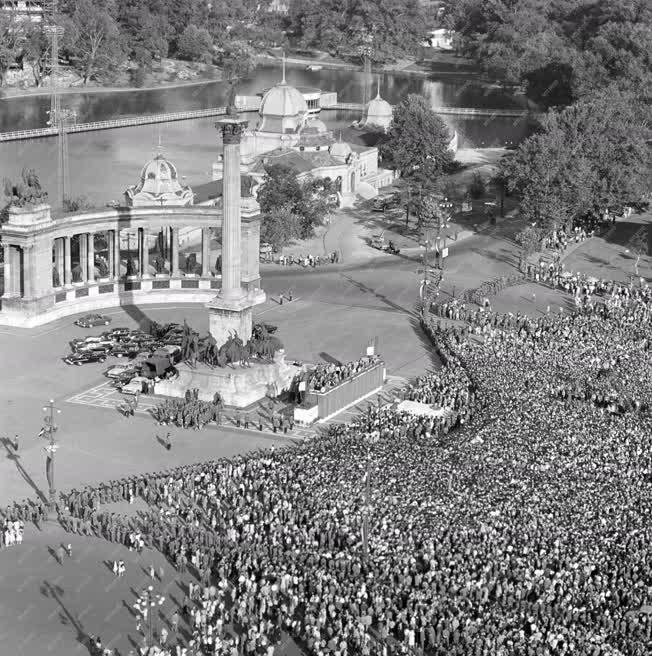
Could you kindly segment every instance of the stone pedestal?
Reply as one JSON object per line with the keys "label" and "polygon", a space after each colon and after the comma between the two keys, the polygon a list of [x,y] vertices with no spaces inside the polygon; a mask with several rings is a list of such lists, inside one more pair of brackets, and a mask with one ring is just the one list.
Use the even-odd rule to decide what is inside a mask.
{"label": "stone pedestal", "polygon": [[265,293],[261,290],[255,290],[248,293],[243,293],[239,298],[233,299],[224,298],[220,295],[206,305],[209,312],[209,331],[220,347],[236,332],[241,339],[246,343],[252,335],[252,311],[253,307],[265,302],[266,298]]}
{"label": "stone pedestal", "polygon": [[199,389],[199,399],[206,401],[212,401],[217,391],[226,405],[243,409],[270,395],[277,395],[289,388],[295,376],[301,372],[301,367],[286,363],[284,350],[277,352],[272,363],[252,363],[249,367],[233,366],[211,368],[200,363],[194,368],[183,363],[176,366],[180,375],[174,380],[163,380],[155,384],[155,394],[183,399],[187,389]]}

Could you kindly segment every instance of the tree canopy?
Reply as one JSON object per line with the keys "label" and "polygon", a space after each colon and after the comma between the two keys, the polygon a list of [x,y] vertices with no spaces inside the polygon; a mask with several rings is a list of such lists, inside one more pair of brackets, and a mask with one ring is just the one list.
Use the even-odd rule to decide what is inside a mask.
{"label": "tree canopy", "polygon": [[276,246],[285,244],[294,239],[304,239],[313,235],[315,227],[322,224],[329,210],[328,197],[330,185],[314,179],[298,180],[296,170],[282,163],[268,167],[265,181],[258,191],[257,198],[260,205],[262,218],[261,239]]}
{"label": "tree canopy", "polygon": [[503,173],[510,189],[521,192],[521,212],[527,220],[547,230],[583,217],[588,214],[598,214],[608,207],[638,201],[652,189],[652,153],[647,141],[652,135],[652,112],[649,105],[638,100],[631,94],[623,94],[614,89],[609,89],[563,110],[549,112],[544,119],[541,131],[526,139],[504,165]]}
{"label": "tree canopy", "polygon": [[290,6],[290,30],[298,37],[304,46],[324,49],[342,55],[353,55],[359,46],[369,45],[372,60],[381,61],[391,60],[415,52],[423,40],[425,28],[424,15],[418,0],[293,0]]}
{"label": "tree canopy", "polygon": [[615,85],[622,91],[647,91],[652,81],[652,3],[646,0],[518,0],[460,0],[452,7],[452,23],[457,32],[457,41],[460,51],[476,59],[490,76],[511,85],[522,85],[533,99],[547,107],[566,105],[596,90]]}
{"label": "tree canopy", "polygon": [[422,183],[434,185],[438,178],[449,168],[453,161],[453,154],[448,148],[451,138],[448,128],[439,116],[433,111],[425,97],[415,94],[409,94],[394,110],[393,119],[388,132],[380,146],[384,165],[400,172],[401,176],[405,178],[418,177]]}

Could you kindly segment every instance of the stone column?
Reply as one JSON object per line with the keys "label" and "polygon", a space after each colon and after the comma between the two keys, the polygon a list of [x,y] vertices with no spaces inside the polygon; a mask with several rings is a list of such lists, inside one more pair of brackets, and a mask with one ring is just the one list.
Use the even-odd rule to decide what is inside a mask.
{"label": "stone column", "polygon": [[120,230],[116,228],[113,232],[113,262],[112,275],[117,282],[120,278]]}
{"label": "stone column", "polygon": [[23,292],[22,296],[25,298],[33,298],[36,286],[36,282],[35,278],[38,273],[34,264],[34,248],[31,246],[24,246],[20,249],[18,258],[20,263],[19,269],[22,273]]}
{"label": "stone column", "polygon": [[81,272],[81,278],[82,282],[86,282],[88,279],[87,271],[88,253],[88,233],[82,233],[78,235],[79,251],[79,264]]}
{"label": "stone column", "polygon": [[146,279],[152,277],[149,273],[149,255],[148,232],[143,228],[139,228],[139,232],[140,274],[141,277]]}
{"label": "stone column", "polygon": [[88,246],[87,247],[87,278],[89,283],[95,282],[95,254],[94,239],[95,233],[87,233]]}
{"label": "stone column", "polygon": [[14,296],[14,287],[12,253],[12,247],[8,244],[3,244],[4,258],[4,297],[7,298]]}
{"label": "stone column", "polygon": [[64,245],[64,282],[65,286],[70,286],[72,281],[71,248],[71,238],[68,234],[67,236],[63,237]]}
{"label": "stone column", "polygon": [[171,242],[170,249],[170,275],[173,277],[179,277],[180,274],[179,269],[179,232],[177,227],[170,227],[170,238]]}
{"label": "stone column", "polygon": [[240,146],[241,136],[247,122],[235,116],[231,116],[217,123],[222,132],[224,153],[223,162],[223,218],[222,241],[222,286],[219,297],[230,300],[238,300],[244,295],[241,283],[241,193],[240,170]]}
{"label": "stone column", "polygon": [[201,263],[202,271],[201,276],[205,278],[210,276],[210,243],[211,235],[210,228],[202,228],[202,259]]}
{"label": "stone column", "polygon": [[108,276],[113,278],[114,268],[114,264],[113,241],[115,237],[113,229],[106,232],[107,246],[107,256]]}
{"label": "stone column", "polygon": [[65,252],[64,239],[62,238],[57,238],[55,241],[55,266],[58,274],[60,286],[64,286],[64,250]]}

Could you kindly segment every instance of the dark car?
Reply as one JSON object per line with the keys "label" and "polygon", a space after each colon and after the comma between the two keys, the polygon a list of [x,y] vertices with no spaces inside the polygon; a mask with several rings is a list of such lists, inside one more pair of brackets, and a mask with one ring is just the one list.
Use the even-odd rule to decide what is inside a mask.
{"label": "dark car", "polygon": [[97,314],[89,314],[77,319],[74,323],[78,326],[88,328],[103,325],[109,325],[111,322],[111,317],[103,315]]}
{"label": "dark car", "polygon": [[80,366],[84,364],[97,362],[102,363],[106,360],[106,353],[103,351],[88,351],[84,352],[74,353],[66,357],[64,360],[67,364]]}
{"label": "dark car", "polygon": [[120,358],[121,357],[135,357],[139,353],[141,349],[137,343],[120,343],[111,348],[110,355]]}

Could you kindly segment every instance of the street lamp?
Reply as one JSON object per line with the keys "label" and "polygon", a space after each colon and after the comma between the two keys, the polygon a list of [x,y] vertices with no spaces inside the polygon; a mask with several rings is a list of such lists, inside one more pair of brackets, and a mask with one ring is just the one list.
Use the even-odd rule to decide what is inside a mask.
{"label": "street lamp", "polygon": [[156,618],[154,617],[156,613],[156,609],[163,605],[166,597],[154,591],[153,586],[150,585],[142,591],[134,604],[134,608],[141,614],[136,616],[137,621],[141,619],[146,623],[147,629],[145,639],[148,648],[153,646],[154,637],[157,632]]}
{"label": "street lamp", "polygon": [[44,419],[44,426],[41,430],[39,435],[48,440],[48,444],[44,449],[46,453],[46,473],[49,489],[48,519],[53,519],[56,512],[56,493],[54,479],[54,473],[55,455],[58,445],[55,441],[54,436],[58,428],[55,422],[55,413],[60,414],[61,410],[55,407],[53,399],[51,399],[48,405],[43,407],[43,411],[47,413]]}
{"label": "street lamp", "polygon": [[365,481],[365,496],[363,510],[363,555],[366,562],[369,556],[370,513],[372,509],[371,502],[371,446],[378,442],[378,436],[373,436],[369,435],[365,440],[367,450],[366,457],[366,465],[364,481]]}

